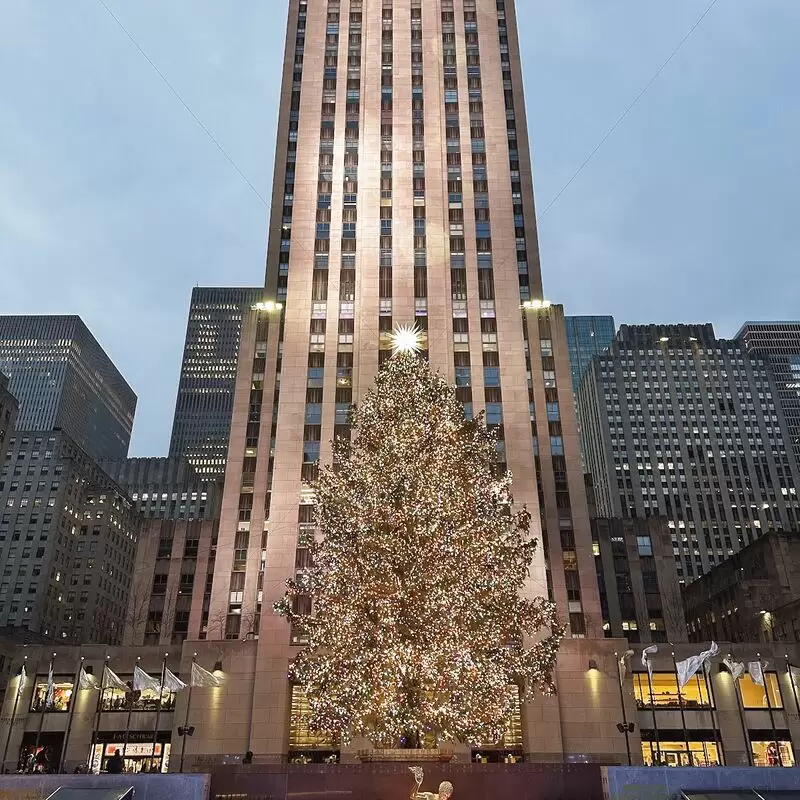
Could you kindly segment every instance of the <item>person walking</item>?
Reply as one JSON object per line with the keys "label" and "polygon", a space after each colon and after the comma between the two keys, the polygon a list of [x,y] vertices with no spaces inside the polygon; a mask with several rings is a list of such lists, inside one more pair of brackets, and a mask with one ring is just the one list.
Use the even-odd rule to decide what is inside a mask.
{"label": "person walking", "polygon": [[121,774],[124,769],[124,763],[119,750],[117,749],[114,754],[109,759],[107,763],[107,772],[111,774]]}

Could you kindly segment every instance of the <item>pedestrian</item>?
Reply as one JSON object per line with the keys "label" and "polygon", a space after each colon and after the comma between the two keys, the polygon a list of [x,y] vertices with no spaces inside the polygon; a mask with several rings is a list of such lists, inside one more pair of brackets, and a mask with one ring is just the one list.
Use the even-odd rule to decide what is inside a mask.
{"label": "pedestrian", "polygon": [[109,758],[107,764],[107,772],[111,774],[121,774],[124,769],[124,762],[118,748],[113,755]]}

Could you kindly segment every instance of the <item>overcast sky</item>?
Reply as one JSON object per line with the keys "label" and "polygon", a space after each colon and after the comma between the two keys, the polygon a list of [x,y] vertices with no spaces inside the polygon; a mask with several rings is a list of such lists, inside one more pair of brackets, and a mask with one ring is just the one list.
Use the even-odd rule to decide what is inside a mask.
{"label": "overcast sky", "polygon": [[[140,397],[132,455],[162,455],[167,450],[190,291],[193,285],[259,285],[263,278],[267,210],[168,89],[97,0],[0,0],[0,313],[80,313]],[[720,335],[732,335],[744,319],[797,319],[800,294],[800,104],[798,100],[800,4],[797,0],[721,0],[593,160],[540,222],[545,293],[572,314],[613,313],[618,322],[713,321]],[[537,199],[543,211],[708,6],[708,0],[518,0]],[[264,197],[269,197],[285,18],[285,0],[104,0]]]}

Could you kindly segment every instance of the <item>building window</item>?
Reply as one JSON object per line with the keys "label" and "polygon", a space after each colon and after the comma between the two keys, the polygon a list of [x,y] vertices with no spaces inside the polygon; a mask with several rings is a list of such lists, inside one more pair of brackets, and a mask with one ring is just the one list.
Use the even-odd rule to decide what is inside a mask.
{"label": "building window", "polygon": [[[743,707],[747,709],[768,709],[765,687],[754,683],[749,673],[742,676],[739,683]],[[783,709],[783,704],[779,686],[777,673],[765,672],[766,685],[769,691],[769,703],[773,709]]]}
{"label": "building window", "polygon": [[[53,688],[53,696],[52,703],[47,706],[44,710],[47,712],[64,712],[68,711],[73,689],[73,685],[71,680],[65,681],[58,681],[57,678]],[[33,694],[31,706],[31,711],[36,712],[41,712],[47,692],[47,680],[40,678],[37,682],[35,690]]]}
{"label": "building window", "polygon": [[[657,745],[656,741],[648,741],[642,740],[642,751],[643,763],[647,766],[660,765],[677,767],[690,766],[722,766],[717,741],[706,739],[699,741],[689,741],[687,749],[686,741],[660,741]],[[652,731],[643,731],[642,734],[652,736]],[[678,732],[669,732],[673,734]]]}
{"label": "building window", "polygon": [[330,734],[320,733],[310,729],[307,721],[310,714],[310,706],[304,689],[296,684],[291,686],[291,707],[289,741],[289,748],[294,749],[325,749],[333,746],[334,740]]}
{"label": "building window", "polygon": [[[794,767],[795,763],[792,744],[786,731],[777,733],[777,739],[757,740],[752,738],[755,732],[751,732],[751,746],[754,766],[759,767]],[[763,731],[759,734],[763,737],[770,735],[768,731]]]}
{"label": "building window", "polygon": [[652,706],[670,708],[679,708],[681,700],[685,709],[712,708],[707,680],[705,675],[698,673],[680,690],[680,697],[678,691],[677,675],[673,672],[654,672],[652,679],[652,699],[650,685],[646,672],[636,672],[633,676],[634,695],[639,708]]}

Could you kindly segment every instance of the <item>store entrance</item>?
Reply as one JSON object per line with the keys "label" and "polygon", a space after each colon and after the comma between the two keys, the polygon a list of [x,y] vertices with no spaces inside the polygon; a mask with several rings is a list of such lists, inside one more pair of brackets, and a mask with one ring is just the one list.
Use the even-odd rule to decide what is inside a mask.
{"label": "store entrance", "polygon": [[107,772],[108,761],[118,750],[123,759],[124,773],[168,773],[171,747],[170,741],[171,732],[159,732],[154,748],[151,732],[130,732],[126,746],[124,733],[118,732],[111,734],[101,732],[98,737],[98,742],[92,746],[90,754],[91,772]]}

